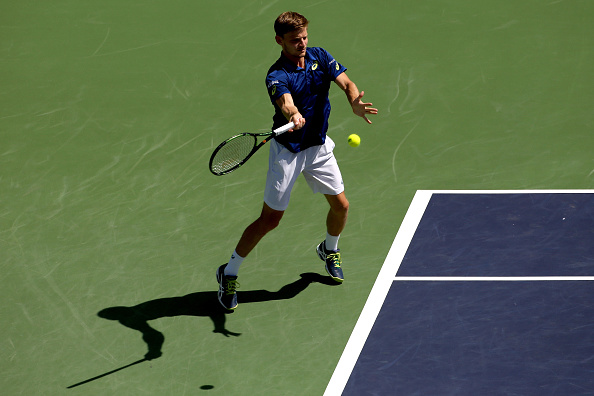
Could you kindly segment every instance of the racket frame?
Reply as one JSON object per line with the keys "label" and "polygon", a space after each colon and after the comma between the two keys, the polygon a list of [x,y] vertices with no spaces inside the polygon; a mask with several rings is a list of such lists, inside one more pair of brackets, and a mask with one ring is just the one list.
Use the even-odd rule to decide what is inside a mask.
{"label": "racket frame", "polygon": [[[266,133],[243,133],[235,135],[227,139],[217,146],[210,157],[209,164],[209,168],[210,172],[217,176],[225,175],[232,172],[240,167],[244,164],[265,144],[273,138],[292,129],[294,126],[294,122],[290,122],[285,125]],[[213,161],[220,149],[230,142],[242,136],[252,136],[254,139],[254,145],[251,151],[247,154],[245,158],[232,167],[222,172],[215,172],[213,169]],[[262,137],[262,136],[266,137],[258,145],[257,141],[257,137]]]}

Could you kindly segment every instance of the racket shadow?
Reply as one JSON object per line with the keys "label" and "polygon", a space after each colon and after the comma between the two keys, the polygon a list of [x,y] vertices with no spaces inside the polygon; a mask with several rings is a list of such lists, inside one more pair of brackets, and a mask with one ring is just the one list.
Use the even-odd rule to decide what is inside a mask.
{"label": "racket shadow", "polygon": [[[224,309],[218,301],[216,291],[190,293],[184,296],[161,298],[144,302],[134,306],[117,306],[105,308],[98,312],[98,316],[105,319],[117,321],[124,326],[140,332],[144,341],[147,345],[148,349],[143,359],[126,366],[89,379],[67,388],[72,388],[98,379],[144,361],[156,359],[162,356],[162,349],[165,339],[164,334],[149,325],[149,321],[167,317],[185,316],[208,317],[213,323],[213,333],[221,334],[226,337],[238,337],[242,333],[232,332],[225,327],[226,315],[233,313]],[[313,283],[319,283],[329,285],[335,285],[331,278],[314,273],[305,273],[300,275],[299,279],[273,292],[266,290],[238,291],[238,297],[241,304],[291,299],[295,297]]]}

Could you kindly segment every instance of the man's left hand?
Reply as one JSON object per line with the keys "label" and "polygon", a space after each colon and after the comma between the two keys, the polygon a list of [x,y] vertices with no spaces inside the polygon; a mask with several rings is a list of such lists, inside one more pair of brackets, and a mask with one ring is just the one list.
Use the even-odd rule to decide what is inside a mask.
{"label": "man's left hand", "polygon": [[353,101],[351,105],[354,113],[355,114],[365,119],[368,124],[373,124],[367,117],[368,114],[378,114],[378,109],[370,107],[373,103],[366,103],[361,100],[364,94],[364,91],[361,91],[358,97]]}

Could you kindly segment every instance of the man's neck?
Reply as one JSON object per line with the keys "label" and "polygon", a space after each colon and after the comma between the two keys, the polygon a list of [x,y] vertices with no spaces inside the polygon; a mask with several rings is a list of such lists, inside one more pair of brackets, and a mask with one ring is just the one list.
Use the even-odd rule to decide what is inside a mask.
{"label": "man's neck", "polygon": [[305,57],[295,57],[288,54],[283,51],[283,55],[290,61],[296,65],[296,66],[301,68],[305,68]]}

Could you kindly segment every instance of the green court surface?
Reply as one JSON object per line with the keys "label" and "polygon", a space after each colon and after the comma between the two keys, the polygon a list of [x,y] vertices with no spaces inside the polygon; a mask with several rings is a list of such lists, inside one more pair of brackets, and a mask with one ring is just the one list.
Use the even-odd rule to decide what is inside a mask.
{"label": "green court surface", "polygon": [[[423,189],[590,189],[594,187],[594,24],[594,2],[588,0],[416,1],[381,1],[375,2],[302,0],[297,7],[289,1],[120,1],[27,0],[0,5],[0,315],[2,322],[0,349],[1,388],[4,395],[322,395],[416,190]],[[209,154],[220,141],[237,132],[269,129],[273,112],[264,84],[265,71],[280,55],[272,27],[275,16],[292,8],[310,18],[309,46],[322,46],[348,68],[347,73],[380,112],[369,126],[352,114],[343,93],[336,86],[330,91],[333,105],[330,130],[351,205],[349,223],[341,239],[346,281],[342,286],[330,286],[314,276],[299,277],[304,273],[325,274],[314,248],[325,236],[326,202],[300,179],[280,228],[267,236],[242,266],[239,309],[224,316],[214,311],[215,269],[229,258],[244,227],[260,213],[268,152],[261,152],[240,170],[221,178],[208,173]],[[164,337],[160,358],[131,365],[159,344],[159,333]],[[351,132],[361,135],[362,146],[352,149],[345,141]],[[145,308],[153,315],[129,317]]]}

